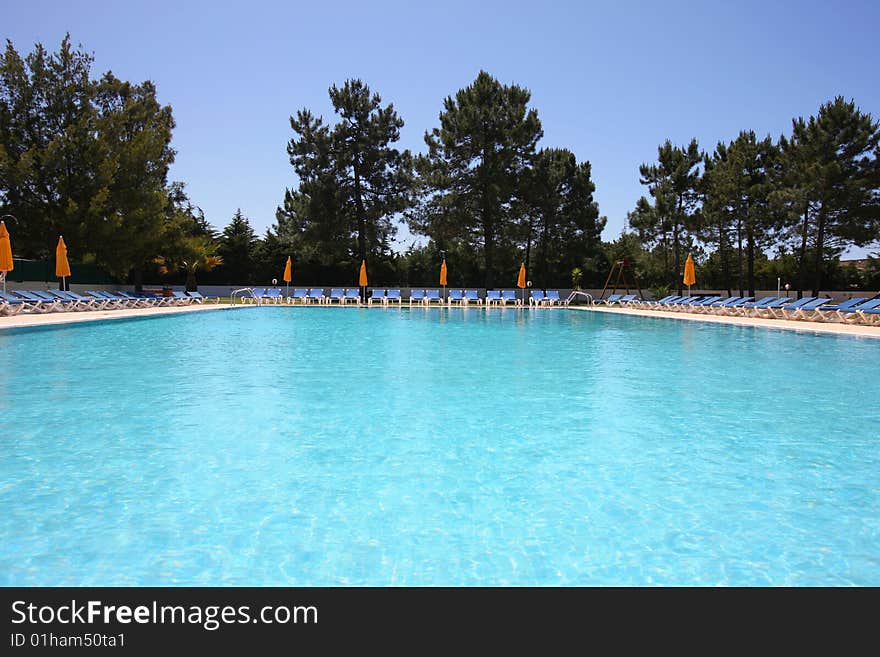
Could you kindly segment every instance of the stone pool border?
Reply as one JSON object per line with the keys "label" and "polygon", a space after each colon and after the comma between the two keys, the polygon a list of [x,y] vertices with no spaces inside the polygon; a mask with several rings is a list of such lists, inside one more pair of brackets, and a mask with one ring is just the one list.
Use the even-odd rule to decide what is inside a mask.
{"label": "stone pool border", "polygon": [[828,323],[793,320],[755,318],[747,317],[734,317],[698,314],[685,312],[659,311],[625,307],[574,306],[570,309],[583,311],[668,319],[730,325],[775,329],[823,334],[845,335],[854,337],[873,338],[880,339],[880,326],[853,325],[838,323]]}
{"label": "stone pool border", "polygon": [[[880,326],[869,326],[743,317],[732,317],[679,312],[649,310],[626,307],[570,306],[568,310],[648,317],[740,326],[776,329],[821,334],[828,334],[880,339]],[[59,327],[90,322],[133,319],[143,319],[189,313],[261,307],[251,304],[202,304],[196,305],[135,309],[72,312],[57,312],[42,314],[26,314],[0,317],[0,330],[48,327]],[[398,309],[396,306],[384,307],[380,305],[334,306],[341,308]],[[283,305],[269,305],[269,307],[308,308],[327,308],[322,305]],[[538,310],[561,310],[565,308],[555,307],[551,308],[538,308]],[[508,311],[515,311],[521,308],[507,308]],[[447,308],[439,305],[433,308]],[[402,309],[410,308],[403,304]]]}
{"label": "stone pool border", "polygon": [[13,316],[0,316],[0,334],[3,330],[51,327],[60,327],[93,322],[144,319],[189,313],[248,307],[248,306],[212,303],[183,306],[175,306],[152,308],[131,308],[127,309],[56,312],[41,314],[21,314]]}

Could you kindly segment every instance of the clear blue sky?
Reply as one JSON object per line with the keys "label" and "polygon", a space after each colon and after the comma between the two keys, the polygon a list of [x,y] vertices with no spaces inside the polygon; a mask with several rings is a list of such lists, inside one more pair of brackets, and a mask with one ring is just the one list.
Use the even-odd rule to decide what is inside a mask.
{"label": "clear blue sky", "polygon": [[406,122],[400,146],[421,152],[424,131],[436,125],[443,98],[471,82],[482,67],[502,81],[529,87],[544,128],[543,146],[567,147],[592,163],[600,211],[609,218],[606,239],[620,233],[628,211],[644,191],[638,181],[638,164],[655,158],[657,145],[668,137],[679,144],[695,136],[705,150],[747,128],[776,137],[789,130],[792,117],[814,114],[821,103],[839,94],[854,99],[862,109],[880,116],[880,86],[878,82],[880,3],[867,1],[581,2],[448,1],[428,2],[166,2],[57,2],[0,0],[3,35],[24,53],[38,40],[54,51],[66,31],[96,57],[95,76],[108,69],[126,80],[155,80],[161,101],[172,105],[177,125],[173,143],[178,152],[171,178],[185,182],[191,196],[215,226],[223,227],[239,206],[261,233],[271,224],[285,188],[296,184],[284,147],[291,135],[288,117],[303,106],[332,120],[327,87],[358,76],[394,105]]}

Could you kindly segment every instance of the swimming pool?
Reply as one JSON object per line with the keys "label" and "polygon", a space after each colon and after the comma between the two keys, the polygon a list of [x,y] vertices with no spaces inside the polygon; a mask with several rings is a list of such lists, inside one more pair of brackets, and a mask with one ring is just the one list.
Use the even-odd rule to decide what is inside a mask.
{"label": "swimming pool", "polygon": [[0,584],[5,585],[686,585],[880,585],[880,376],[880,341],[583,312],[461,309],[397,310],[277,307],[218,311],[138,321],[96,323],[52,330],[0,334]]}

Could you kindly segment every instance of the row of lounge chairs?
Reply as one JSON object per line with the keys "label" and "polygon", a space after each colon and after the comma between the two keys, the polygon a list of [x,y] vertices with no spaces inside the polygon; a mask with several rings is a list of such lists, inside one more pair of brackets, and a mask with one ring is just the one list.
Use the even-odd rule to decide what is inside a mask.
{"label": "row of lounge chairs", "polygon": [[[326,295],[323,288],[294,288],[286,294],[279,288],[254,288],[249,296],[242,297],[245,302],[263,304],[328,304],[337,303],[341,305],[360,302],[360,288],[333,288]],[[475,289],[449,289],[445,299],[439,289],[412,289],[408,301],[409,306],[438,304],[459,305],[473,304],[490,306],[523,305],[515,290],[489,290],[483,299]],[[366,304],[402,305],[404,300],[399,289],[371,288]],[[540,291],[531,291],[528,305],[541,306],[550,306],[564,303],[556,290]]]}
{"label": "row of lounge chairs", "polygon": [[105,310],[129,308],[146,308],[177,305],[202,304],[209,300],[219,301],[219,297],[206,297],[197,292],[174,292],[172,296],[161,296],[150,293],[111,292],[102,290],[88,290],[84,296],[71,291],[14,290],[6,293],[0,293],[0,315],[16,315],[22,312],[37,313]]}
{"label": "row of lounge chairs", "polygon": [[691,297],[671,295],[659,300],[641,300],[635,295],[612,295],[602,302],[606,304],[669,311],[771,319],[779,319],[873,325],[880,324],[880,298],[869,299],[864,297],[857,297],[838,302],[826,297],[807,297],[797,300],[787,297],[769,296],[756,300],[752,297],[695,296]]}

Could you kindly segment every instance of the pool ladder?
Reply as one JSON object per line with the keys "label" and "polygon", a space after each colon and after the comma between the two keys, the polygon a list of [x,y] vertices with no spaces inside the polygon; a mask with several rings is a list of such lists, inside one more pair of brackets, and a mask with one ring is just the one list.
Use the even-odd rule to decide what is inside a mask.
{"label": "pool ladder", "polygon": [[235,305],[236,298],[240,299],[241,303],[243,304],[245,298],[249,298],[254,299],[257,304],[261,304],[261,299],[259,299],[254,296],[253,289],[248,287],[249,288],[243,288],[237,289],[231,292],[230,297],[230,302]]}
{"label": "pool ladder", "polygon": [[594,299],[592,295],[588,293],[578,290],[573,290],[567,298],[565,303],[567,305],[578,296],[585,297],[588,301],[589,305],[594,305]]}

